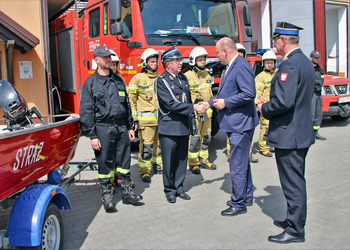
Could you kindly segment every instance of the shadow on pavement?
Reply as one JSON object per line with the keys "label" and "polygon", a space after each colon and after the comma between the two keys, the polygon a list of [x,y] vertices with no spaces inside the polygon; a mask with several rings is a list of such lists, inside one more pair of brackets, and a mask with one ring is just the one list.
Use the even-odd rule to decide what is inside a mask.
{"label": "shadow on pavement", "polygon": [[329,117],[324,117],[322,121],[321,128],[320,127],[321,131],[324,126],[324,128],[328,127],[326,128],[337,127],[345,127],[349,125],[350,121],[350,120],[344,121],[337,121],[333,120]]}
{"label": "shadow on pavement", "polygon": [[256,203],[261,209],[263,213],[270,217],[274,220],[283,220],[285,219],[286,207],[286,202],[284,197],[282,191],[281,187],[277,186],[267,186],[263,189],[268,193],[268,195],[256,197],[254,199],[254,203]]}

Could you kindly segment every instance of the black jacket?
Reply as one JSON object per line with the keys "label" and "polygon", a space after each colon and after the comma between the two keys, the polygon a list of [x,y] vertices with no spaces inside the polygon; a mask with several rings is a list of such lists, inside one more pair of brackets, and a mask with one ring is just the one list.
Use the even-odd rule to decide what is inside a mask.
{"label": "black jacket", "polygon": [[101,76],[97,71],[87,79],[84,84],[81,98],[79,114],[80,114],[80,121],[83,131],[88,133],[91,139],[96,137],[95,128],[96,124],[100,123],[120,125],[125,125],[128,130],[132,129],[133,117],[132,119],[130,104],[126,92],[126,87],[121,77],[115,74],[113,74],[111,70],[109,76]]}
{"label": "black jacket", "polygon": [[262,115],[266,118],[270,120],[267,142],[270,146],[282,149],[298,149],[307,148],[314,143],[315,139],[312,120],[311,109],[311,101],[314,91],[315,76],[313,66],[310,60],[304,55],[300,49],[296,49],[289,54],[287,59],[282,62],[277,72],[271,81],[270,100],[262,105]]}
{"label": "black jacket", "polygon": [[324,71],[322,67],[318,64],[315,67],[314,65],[315,75],[315,81],[314,92],[317,94],[321,94],[323,83],[324,85]]}
{"label": "black jacket", "polygon": [[[178,78],[181,82],[181,83],[176,79],[166,70],[162,75],[157,78],[156,83],[156,89],[159,105],[158,128],[158,132],[159,134],[175,136],[186,136],[192,134],[192,128],[193,124],[196,124],[191,98],[189,85],[186,76],[182,73],[178,73]],[[164,79],[168,84],[174,96],[177,101],[175,101],[165,84]]]}

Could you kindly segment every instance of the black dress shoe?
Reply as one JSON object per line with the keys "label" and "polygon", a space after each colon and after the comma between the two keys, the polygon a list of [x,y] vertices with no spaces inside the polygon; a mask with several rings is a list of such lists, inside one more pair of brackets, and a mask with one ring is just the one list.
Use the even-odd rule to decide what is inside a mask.
{"label": "black dress shoe", "polygon": [[[249,200],[246,200],[246,206],[252,206],[253,205],[253,201]],[[226,204],[227,206],[231,206],[231,200],[228,200]]]}
{"label": "black dress shoe", "polygon": [[297,242],[304,242],[305,240],[304,236],[294,236],[289,234],[285,232],[281,232],[283,233],[277,235],[271,236],[268,237],[268,240],[272,242],[284,244],[288,243]]}
{"label": "black dress shoe", "polygon": [[182,199],[186,200],[190,200],[192,198],[184,192],[181,193],[176,195]]}
{"label": "black dress shoe", "polygon": [[248,209],[244,208],[241,210],[236,210],[235,208],[231,207],[230,207],[227,209],[222,211],[221,214],[223,216],[234,216],[240,214],[246,213],[248,211],[246,210]]}
{"label": "black dress shoe", "polygon": [[170,203],[175,203],[176,201],[176,196],[174,195],[166,195],[167,201]]}
{"label": "black dress shoe", "polygon": [[274,225],[283,229],[287,228],[288,224],[288,222],[286,220],[282,221],[274,220],[273,223]]}

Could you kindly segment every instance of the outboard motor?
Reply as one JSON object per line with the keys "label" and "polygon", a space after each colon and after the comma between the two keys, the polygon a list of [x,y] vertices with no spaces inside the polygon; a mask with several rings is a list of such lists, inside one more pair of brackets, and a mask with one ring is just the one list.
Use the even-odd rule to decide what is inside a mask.
{"label": "outboard motor", "polygon": [[27,104],[25,100],[22,95],[17,92],[13,85],[5,80],[0,80],[0,104],[4,112],[4,117],[10,120],[6,121],[7,125],[7,129],[11,131],[20,129],[24,127],[33,126],[35,123],[31,116],[35,113],[37,117],[41,120],[43,124],[47,124],[47,123],[40,114],[38,110],[34,107],[28,110]]}

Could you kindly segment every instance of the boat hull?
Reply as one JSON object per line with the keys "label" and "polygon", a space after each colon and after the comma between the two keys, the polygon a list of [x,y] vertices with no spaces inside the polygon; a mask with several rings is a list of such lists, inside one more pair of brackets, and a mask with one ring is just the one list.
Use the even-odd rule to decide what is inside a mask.
{"label": "boat hull", "polygon": [[74,118],[63,121],[21,130],[0,134],[0,202],[23,188],[39,179],[53,170],[59,167],[65,163],[72,150],[74,150],[75,143],[79,138],[80,133],[79,118]]}

